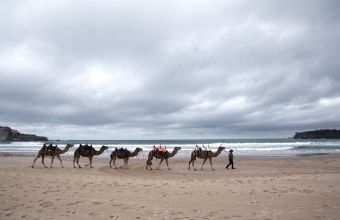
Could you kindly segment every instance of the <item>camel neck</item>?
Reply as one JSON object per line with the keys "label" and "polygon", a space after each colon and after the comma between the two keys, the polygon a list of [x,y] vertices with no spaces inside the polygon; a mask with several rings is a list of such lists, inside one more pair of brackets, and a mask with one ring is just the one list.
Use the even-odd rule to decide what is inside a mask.
{"label": "camel neck", "polygon": [[63,154],[67,152],[69,150],[70,146],[68,144],[62,151],[61,149],[61,154]]}
{"label": "camel neck", "polygon": [[176,155],[176,153],[180,150],[177,148],[175,148],[172,152],[169,157],[174,157],[172,156]]}
{"label": "camel neck", "polygon": [[99,155],[103,153],[104,149],[102,148],[98,151],[94,149],[94,155]]}
{"label": "camel neck", "polygon": [[130,153],[130,157],[133,157],[137,155],[139,151],[138,151],[137,147],[134,151],[135,152]]}
{"label": "camel neck", "polygon": [[219,148],[214,154],[214,157],[216,157],[224,150]]}

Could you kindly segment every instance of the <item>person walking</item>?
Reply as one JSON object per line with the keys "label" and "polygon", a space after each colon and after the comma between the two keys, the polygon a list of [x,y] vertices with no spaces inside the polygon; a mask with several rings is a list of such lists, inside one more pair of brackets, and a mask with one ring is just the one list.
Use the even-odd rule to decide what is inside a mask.
{"label": "person walking", "polygon": [[233,154],[233,150],[231,149],[229,152],[229,163],[226,167],[227,170],[231,164],[232,169],[235,169],[233,160],[234,158]]}

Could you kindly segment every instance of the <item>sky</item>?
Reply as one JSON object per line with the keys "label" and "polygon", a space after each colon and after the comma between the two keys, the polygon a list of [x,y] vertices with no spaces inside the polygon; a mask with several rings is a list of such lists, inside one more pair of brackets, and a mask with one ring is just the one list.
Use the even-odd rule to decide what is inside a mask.
{"label": "sky", "polygon": [[234,1],[230,0],[216,1],[189,0],[185,1],[155,1],[61,0],[55,1],[33,0],[1,0],[0,8],[0,125],[13,127],[24,133],[33,133],[55,139],[181,139],[204,138],[266,138],[291,137],[298,131],[326,128],[340,128],[340,1],[317,0],[281,1]]}

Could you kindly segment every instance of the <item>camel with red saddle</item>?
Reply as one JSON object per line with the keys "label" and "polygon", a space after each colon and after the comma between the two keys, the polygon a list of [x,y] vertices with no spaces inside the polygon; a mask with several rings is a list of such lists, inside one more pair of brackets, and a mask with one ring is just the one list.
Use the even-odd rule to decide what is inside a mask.
{"label": "camel with red saddle", "polygon": [[161,160],[160,161],[158,167],[155,169],[159,169],[160,166],[165,159],[168,170],[172,170],[169,167],[168,163],[168,159],[176,155],[179,150],[181,150],[181,147],[175,147],[171,153],[169,152],[163,148],[165,150],[155,149],[155,148],[151,151],[149,152],[148,157],[146,164],[146,168],[144,169],[148,169],[152,170],[151,164],[152,166],[152,160],[154,157]]}

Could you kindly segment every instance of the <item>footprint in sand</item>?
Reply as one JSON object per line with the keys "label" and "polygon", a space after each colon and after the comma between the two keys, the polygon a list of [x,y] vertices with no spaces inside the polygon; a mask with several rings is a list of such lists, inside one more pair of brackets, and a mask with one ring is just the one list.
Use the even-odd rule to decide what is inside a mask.
{"label": "footprint in sand", "polygon": [[44,208],[46,208],[53,205],[51,202],[44,202],[42,203],[41,203],[38,205]]}
{"label": "footprint in sand", "polygon": [[10,216],[15,213],[12,212],[5,215],[6,216]]}

